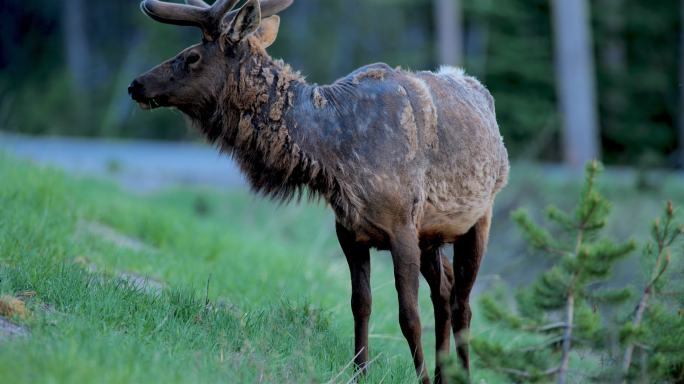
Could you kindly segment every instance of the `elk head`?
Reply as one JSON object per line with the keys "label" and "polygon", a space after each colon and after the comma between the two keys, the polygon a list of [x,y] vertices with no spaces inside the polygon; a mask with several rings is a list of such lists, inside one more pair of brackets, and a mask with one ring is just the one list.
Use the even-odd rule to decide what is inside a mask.
{"label": "elk head", "polygon": [[129,95],[144,109],[160,107],[175,107],[188,114],[211,107],[215,105],[229,75],[238,71],[242,59],[252,54],[246,41],[249,36],[256,36],[264,48],[272,44],[278,34],[279,18],[276,14],[290,5],[293,0],[249,0],[239,9],[231,10],[240,0],[218,0],[210,6],[202,0],[186,0],[186,4],[178,4],[152,0],[144,0],[140,6],[142,11],[154,20],[169,24],[200,27],[203,35],[202,42],[183,50],[176,56],[162,63],[135,79],[128,88]]}

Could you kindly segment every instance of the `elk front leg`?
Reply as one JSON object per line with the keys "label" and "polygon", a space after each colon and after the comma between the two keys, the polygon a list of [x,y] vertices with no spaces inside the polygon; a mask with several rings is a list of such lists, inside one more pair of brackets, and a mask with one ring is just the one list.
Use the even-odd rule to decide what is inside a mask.
{"label": "elk front leg", "polygon": [[421,325],[418,307],[418,296],[420,269],[420,260],[421,254],[418,244],[416,231],[411,229],[396,234],[391,241],[391,250],[394,268],[395,283],[398,294],[399,308],[399,321],[402,332],[408,342],[412,354],[417,375],[424,384],[429,384],[429,377],[425,368],[423,351],[421,343]]}
{"label": "elk front leg", "polygon": [[338,239],[349,266],[351,277],[352,294],[351,297],[351,306],[354,318],[355,338],[355,364],[358,369],[365,373],[369,355],[368,350],[368,328],[371,311],[372,300],[370,282],[370,257],[369,248],[356,242],[354,234],[345,229],[345,228],[337,222],[336,227]]}
{"label": "elk front leg", "polygon": [[436,357],[436,363],[434,381],[436,383],[445,383],[446,379],[443,374],[442,364],[442,360],[449,355],[451,327],[451,318],[450,299],[453,280],[453,273],[448,259],[443,255],[438,247],[423,250],[421,258],[421,272],[430,286],[431,294],[431,299],[433,304],[435,321]]}

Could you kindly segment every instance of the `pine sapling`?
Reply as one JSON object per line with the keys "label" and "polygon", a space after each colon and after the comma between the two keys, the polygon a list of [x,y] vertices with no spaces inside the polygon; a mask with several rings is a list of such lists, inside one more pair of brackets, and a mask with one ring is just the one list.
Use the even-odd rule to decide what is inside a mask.
{"label": "pine sapling", "polygon": [[585,180],[575,209],[569,213],[552,206],[547,211],[547,217],[556,229],[553,233],[538,225],[523,211],[517,211],[513,217],[531,246],[548,257],[552,265],[530,286],[523,289],[517,298],[517,314],[506,309],[493,297],[486,295],[482,302],[485,315],[489,320],[505,325],[510,329],[524,332],[530,339],[542,341],[511,350],[493,342],[474,340],[473,346],[481,361],[490,368],[505,374],[514,381],[547,381],[552,377],[562,384],[568,381],[571,354],[578,345],[587,344],[594,339],[601,326],[601,319],[589,303],[598,300],[622,301],[628,297],[624,290],[597,290],[597,286],[606,281],[613,266],[636,248],[633,241],[617,244],[599,236],[610,210],[610,206],[596,188],[596,179],[601,170],[601,165],[595,161],[587,164]]}

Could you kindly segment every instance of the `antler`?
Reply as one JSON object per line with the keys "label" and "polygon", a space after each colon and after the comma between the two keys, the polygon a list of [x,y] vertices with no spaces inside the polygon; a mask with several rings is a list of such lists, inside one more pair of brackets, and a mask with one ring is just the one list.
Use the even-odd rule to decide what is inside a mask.
{"label": "antler", "polygon": [[202,0],[185,0],[186,4],[195,6],[203,8],[207,8],[210,7],[209,4],[208,4]]}
{"label": "antler", "polygon": [[141,10],[153,19],[160,22],[177,25],[190,26],[196,26],[202,29],[205,39],[211,41],[215,39],[220,33],[220,22],[222,18],[239,0],[217,0],[210,8],[204,1],[198,0],[190,0],[188,5],[162,2],[158,0],[144,0],[141,4]]}
{"label": "antler", "polygon": [[[266,17],[274,15],[289,7],[292,4],[293,0],[260,0],[260,5],[262,17]],[[202,0],[185,0],[186,4],[195,6],[203,8],[208,8],[211,6]],[[236,11],[232,11],[231,13],[236,13]]]}
{"label": "antler", "polygon": [[[169,3],[157,0],[144,0],[141,4],[141,10],[147,15],[153,19],[160,22],[169,24],[187,26],[195,26],[201,28],[203,32],[204,39],[210,41],[214,40],[221,34],[221,21],[228,11],[232,9],[239,0],[217,0],[214,4],[210,6],[203,0],[185,0],[186,4]],[[293,0],[264,0],[260,2],[262,17],[267,17],[275,14],[283,10],[292,4]],[[231,18],[238,12],[236,11],[230,12]]]}

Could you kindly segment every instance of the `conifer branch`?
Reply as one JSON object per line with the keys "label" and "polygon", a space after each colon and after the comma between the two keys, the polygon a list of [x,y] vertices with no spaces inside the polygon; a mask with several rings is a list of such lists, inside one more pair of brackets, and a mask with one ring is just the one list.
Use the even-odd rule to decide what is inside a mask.
{"label": "conifer branch", "polygon": [[552,323],[541,326],[531,327],[526,329],[526,330],[538,332],[546,332],[566,327],[566,323],[564,322],[555,322],[557,323]]}
{"label": "conifer branch", "polygon": [[563,340],[563,337],[564,336],[560,335],[555,337],[550,338],[539,344],[526,347],[518,349],[519,352],[528,353],[526,352],[531,352],[539,350],[546,348],[551,345],[557,344],[559,342]]}
{"label": "conifer branch", "polygon": [[[664,220],[664,225],[661,230],[660,220],[656,219],[652,231],[657,248],[656,261],[649,281],[644,288],[636,309],[632,324],[634,328],[638,328],[641,324],[650,298],[654,295],[654,287],[666,271],[670,263],[671,256],[669,247],[677,238],[682,232],[680,228],[670,232],[670,227],[674,214],[673,203],[669,200],[666,205]],[[625,379],[629,372],[631,365],[635,346],[639,346],[634,342],[629,342],[625,349],[622,368]],[[623,383],[627,382],[623,377]]]}
{"label": "conifer branch", "polygon": [[525,379],[531,379],[537,377],[544,377],[551,376],[557,373],[560,369],[560,367],[554,367],[537,374],[533,374],[526,371],[511,368],[507,368],[506,367],[495,369],[501,372],[513,376]]}

